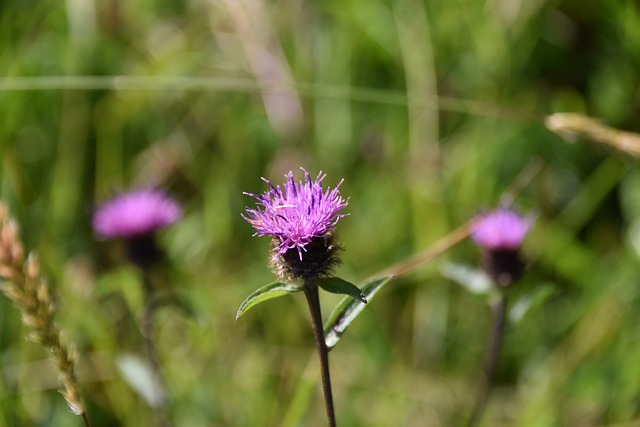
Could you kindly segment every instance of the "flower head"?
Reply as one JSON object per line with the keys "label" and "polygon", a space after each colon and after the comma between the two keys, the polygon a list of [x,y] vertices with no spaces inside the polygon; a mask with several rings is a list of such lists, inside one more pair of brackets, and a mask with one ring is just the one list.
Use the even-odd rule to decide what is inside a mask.
{"label": "flower head", "polygon": [[510,210],[502,208],[483,215],[477,220],[472,229],[471,237],[478,245],[486,249],[492,250],[503,249],[518,249],[528,233],[532,224],[532,217],[525,218]]}
{"label": "flower head", "polygon": [[106,239],[122,238],[131,239],[150,234],[175,222],[182,216],[182,210],[179,204],[160,190],[148,189],[142,189],[121,194],[101,205],[94,214],[92,224],[96,233]]}
{"label": "flower head", "polygon": [[282,186],[274,185],[264,178],[262,178],[271,188],[261,195],[244,193],[257,199],[258,209],[246,208],[246,215],[242,215],[256,230],[255,236],[273,235],[274,242],[275,260],[283,258],[285,262],[283,269],[297,277],[320,274],[336,262],[333,256],[337,248],[332,244],[331,235],[339,219],[347,215],[339,212],[347,206],[348,200],[343,199],[339,191],[341,180],[335,188],[322,189],[322,182],[326,175],[320,172],[314,181],[306,170],[302,169],[305,173],[304,181],[295,181],[291,171],[285,175],[286,183]]}
{"label": "flower head", "polygon": [[525,266],[521,258],[519,248],[530,229],[533,221],[532,217],[523,217],[514,212],[507,209],[501,208],[483,215],[476,221],[472,228],[471,236],[478,246],[485,249],[483,261],[485,271],[499,287],[507,287],[520,278],[524,272]]}

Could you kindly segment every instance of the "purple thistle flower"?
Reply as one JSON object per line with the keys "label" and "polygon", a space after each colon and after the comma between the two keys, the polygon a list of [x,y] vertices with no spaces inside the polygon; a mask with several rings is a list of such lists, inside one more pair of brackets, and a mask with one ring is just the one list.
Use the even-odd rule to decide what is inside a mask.
{"label": "purple thistle flower", "polygon": [[[281,255],[285,260],[285,270],[298,277],[324,273],[336,262],[333,256],[337,248],[331,243],[331,235],[338,221],[346,215],[339,212],[347,206],[348,200],[343,199],[339,191],[340,181],[335,188],[323,190],[322,181],[327,176],[320,172],[314,181],[306,170],[301,168],[305,174],[304,181],[295,182],[291,171],[285,175],[286,183],[282,186],[275,186],[266,179],[262,178],[269,186],[269,190],[260,195],[243,193],[257,199],[258,209],[246,208],[246,215],[241,216],[257,230],[254,236],[273,235],[276,264]],[[301,263],[296,263],[292,257],[292,251],[296,251],[296,257]],[[304,253],[307,264],[315,264],[302,267]]]}
{"label": "purple thistle flower", "polygon": [[482,247],[489,250],[508,249],[514,250],[519,248],[529,231],[533,221],[531,217],[523,217],[514,212],[504,208],[501,208],[480,216],[472,228],[471,236],[478,246]]}
{"label": "purple thistle flower", "polygon": [[484,269],[497,285],[501,287],[507,287],[520,278],[524,272],[525,266],[521,258],[519,249],[533,222],[533,217],[523,217],[516,213],[505,208],[500,208],[479,217],[472,227],[471,236],[477,245],[485,249],[483,257]]}
{"label": "purple thistle flower", "polygon": [[103,238],[110,239],[121,238],[132,239],[151,234],[158,230],[174,223],[182,216],[182,210],[179,204],[160,190],[150,189],[142,189],[123,193],[101,205],[94,214],[92,223],[94,231]]}
{"label": "purple thistle flower", "polygon": [[348,214],[337,214],[348,204],[348,200],[344,200],[338,190],[343,181],[340,181],[334,189],[328,188],[324,192],[321,184],[326,175],[319,173],[315,181],[312,181],[309,173],[301,168],[305,173],[305,181],[295,182],[291,171],[285,175],[287,181],[283,188],[274,185],[266,179],[262,178],[271,188],[261,195],[243,193],[257,199],[262,208],[254,209],[246,208],[247,216],[242,216],[258,231],[253,235],[260,236],[271,235],[277,237],[280,242],[277,246],[277,254],[282,255],[290,249],[296,248],[302,261],[302,251],[306,251],[306,247],[315,237],[323,237],[332,231],[339,220]]}

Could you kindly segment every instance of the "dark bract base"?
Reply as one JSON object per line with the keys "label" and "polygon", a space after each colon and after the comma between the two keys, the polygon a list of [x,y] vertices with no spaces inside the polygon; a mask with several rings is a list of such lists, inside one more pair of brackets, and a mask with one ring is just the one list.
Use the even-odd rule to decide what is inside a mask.
{"label": "dark bract base", "polygon": [[302,250],[302,259],[300,259],[300,254],[297,248],[290,249],[279,257],[274,257],[273,264],[278,275],[288,277],[295,279],[301,279],[326,276],[330,275],[333,269],[339,262],[336,254],[341,248],[333,243],[333,236],[327,236],[315,238],[305,246],[306,251]]}

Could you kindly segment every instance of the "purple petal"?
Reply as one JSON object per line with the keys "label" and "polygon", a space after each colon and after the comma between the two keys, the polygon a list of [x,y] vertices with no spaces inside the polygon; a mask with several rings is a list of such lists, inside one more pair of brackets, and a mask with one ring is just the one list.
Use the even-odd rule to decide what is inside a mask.
{"label": "purple petal", "polygon": [[533,222],[532,217],[523,217],[514,212],[507,209],[502,208],[480,216],[472,229],[471,237],[478,245],[486,249],[492,250],[501,249],[517,249],[522,243],[528,233]]}
{"label": "purple petal", "polygon": [[246,207],[243,218],[253,226],[257,231],[254,235],[261,236],[270,235],[278,238],[280,242],[276,249],[278,256],[293,248],[297,248],[301,258],[306,246],[313,238],[322,237],[333,230],[341,217],[347,216],[339,212],[347,206],[348,200],[343,199],[338,190],[339,184],[332,191],[329,187],[324,193],[321,183],[325,176],[320,172],[314,182],[306,170],[301,168],[304,172],[304,181],[296,182],[291,171],[285,175],[286,180],[283,186],[275,186],[263,178],[270,188],[261,195],[247,194],[256,199],[258,207],[254,209]]}
{"label": "purple petal", "polygon": [[107,239],[118,238],[130,238],[151,233],[174,223],[182,216],[182,210],[179,204],[159,190],[149,189],[142,189],[121,194],[101,205],[94,214],[92,224],[95,232],[102,237]]}

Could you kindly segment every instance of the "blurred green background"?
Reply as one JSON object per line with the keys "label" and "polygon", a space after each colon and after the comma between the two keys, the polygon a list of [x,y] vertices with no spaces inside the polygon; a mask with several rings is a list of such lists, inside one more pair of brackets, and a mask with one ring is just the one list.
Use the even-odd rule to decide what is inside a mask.
{"label": "blurred green background", "polygon": [[[0,106],[1,194],[19,221],[26,246],[38,252],[57,299],[57,321],[80,355],[78,373],[93,426],[152,426],[152,412],[122,364],[144,354],[138,326],[142,308],[140,274],[126,263],[120,242],[97,242],[89,225],[94,205],[122,190],[142,186],[164,187],[185,205],[184,220],[159,236],[168,261],[157,277],[176,294],[159,311],[157,344],[170,398],[170,414],[175,426],[326,426],[311,330],[303,296],[294,294],[259,306],[234,323],[235,312],[246,295],[274,278],[267,265],[269,240],[251,237],[253,230],[239,215],[254,200],[241,193],[264,191],[261,175],[277,184],[288,170],[326,171],[329,186],[343,178],[342,195],[350,197],[349,216],[339,222],[338,237],[345,249],[337,275],[355,283],[421,251],[484,208],[491,208],[533,158],[542,160],[543,168],[518,195],[514,205],[537,214],[536,226],[524,246],[530,269],[509,295],[513,306],[532,307],[508,324],[495,387],[482,426],[640,426],[640,171],[630,156],[582,141],[570,145],[544,128],[540,118],[557,110],[585,113],[619,128],[640,132],[640,7],[635,0],[454,0],[450,1],[384,0],[302,1],[298,0],[0,1]],[[464,426],[480,379],[489,319],[486,297],[469,293],[440,273],[446,262],[477,267],[480,252],[467,240],[431,264],[390,283],[371,302],[330,355],[339,426]],[[81,426],[57,393],[56,378],[43,349],[28,341],[17,310],[4,298],[0,300],[0,426]],[[325,318],[339,299],[323,293]]]}

